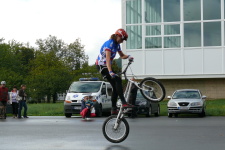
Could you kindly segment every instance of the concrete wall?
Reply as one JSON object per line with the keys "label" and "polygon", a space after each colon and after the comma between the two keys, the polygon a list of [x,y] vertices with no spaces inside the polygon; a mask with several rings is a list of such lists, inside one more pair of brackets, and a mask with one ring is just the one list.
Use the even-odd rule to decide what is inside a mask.
{"label": "concrete wall", "polygon": [[214,99],[225,98],[225,78],[212,78],[208,79],[161,79],[160,82],[165,86],[166,92],[166,97],[169,96],[171,96],[175,90],[182,89],[199,89],[202,93],[202,94],[207,96],[207,99]]}

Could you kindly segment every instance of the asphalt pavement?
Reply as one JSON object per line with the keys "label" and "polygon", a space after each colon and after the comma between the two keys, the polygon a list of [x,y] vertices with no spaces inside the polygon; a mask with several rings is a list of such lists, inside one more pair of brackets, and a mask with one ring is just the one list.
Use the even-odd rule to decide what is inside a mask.
{"label": "asphalt pavement", "polygon": [[200,118],[193,116],[173,118],[169,118],[164,116],[145,118],[146,117],[140,118],[132,119],[126,118],[130,126],[130,132],[127,139],[123,142],[118,144],[111,143],[105,139],[102,133],[102,125],[106,117],[99,118],[95,118],[91,121],[84,121],[79,117],[66,118],[62,116],[54,117],[48,116],[44,117],[31,116],[27,119],[14,119],[10,116],[5,120],[0,118],[0,150],[188,150],[192,149],[197,150],[221,150],[225,149],[225,117],[210,117]]}

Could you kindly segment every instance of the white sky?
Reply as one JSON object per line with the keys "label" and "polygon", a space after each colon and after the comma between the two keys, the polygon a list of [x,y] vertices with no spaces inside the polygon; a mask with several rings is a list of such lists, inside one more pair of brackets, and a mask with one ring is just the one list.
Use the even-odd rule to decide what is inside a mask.
{"label": "white sky", "polygon": [[1,18],[0,27],[0,38],[5,38],[5,43],[13,39],[19,42],[25,43],[29,42],[31,46],[36,47],[35,42],[38,39],[45,39],[50,35],[55,36],[59,39],[61,39],[68,44],[74,42],[76,38],[81,38],[81,44],[85,45],[85,52],[89,57],[89,64],[94,64],[96,58],[99,52],[101,46],[117,29],[122,27],[121,18],[121,0],[0,0],[0,20]]}

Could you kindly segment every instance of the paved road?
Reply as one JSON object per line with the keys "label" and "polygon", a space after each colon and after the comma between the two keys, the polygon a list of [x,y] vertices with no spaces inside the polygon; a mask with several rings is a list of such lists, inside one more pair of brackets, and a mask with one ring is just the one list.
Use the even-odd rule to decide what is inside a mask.
{"label": "paved road", "polygon": [[225,150],[225,117],[212,117],[198,118],[194,117],[182,118],[175,118],[159,117],[145,118],[127,119],[129,123],[131,131],[128,137],[124,142],[117,144],[110,143],[103,136],[101,129],[103,122],[106,118],[96,118],[92,121],[89,122],[81,121],[81,118],[75,117],[70,118],[60,117],[31,117],[28,119],[14,119],[9,117],[5,120],[0,119],[0,150],[75,150],[192,150],[190,149],[199,150]]}

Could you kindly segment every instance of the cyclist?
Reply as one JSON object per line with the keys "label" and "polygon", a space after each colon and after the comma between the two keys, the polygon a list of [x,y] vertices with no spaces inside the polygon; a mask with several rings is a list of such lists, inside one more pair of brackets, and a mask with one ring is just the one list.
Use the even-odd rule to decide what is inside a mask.
{"label": "cyclist", "polygon": [[113,90],[111,98],[112,104],[112,108],[111,113],[112,115],[116,115],[118,113],[117,106],[116,106],[118,95],[121,100],[123,108],[124,107],[132,107],[132,105],[128,104],[125,100],[123,93],[122,82],[121,78],[113,71],[112,66],[112,62],[115,57],[117,52],[119,53],[121,59],[128,59],[131,61],[133,61],[133,57],[132,57],[129,55],[125,55],[121,50],[120,44],[123,43],[124,39],[126,41],[128,37],[128,35],[124,29],[119,29],[115,32],[116,33],[111,35],[110,39],[105,42],[102,46],[100,50],[100,53],[97,58],[96,63],[97,68],[100,73],[102,74],[103,78],[105,78],[109,81],[112,86]]}

